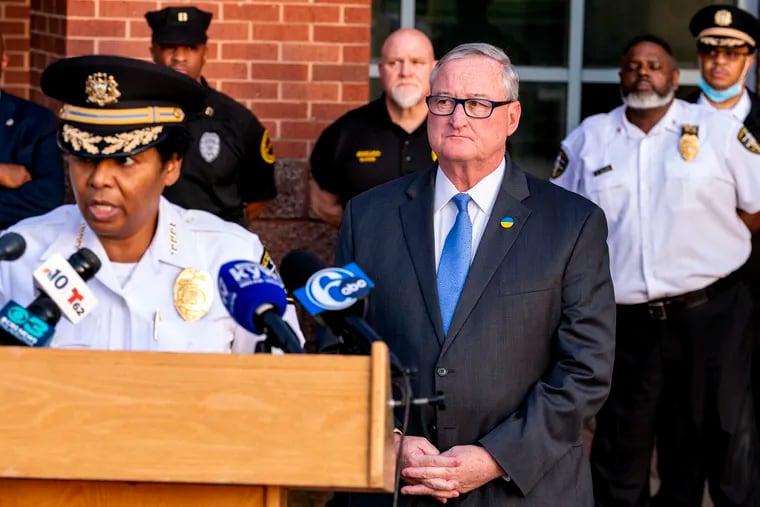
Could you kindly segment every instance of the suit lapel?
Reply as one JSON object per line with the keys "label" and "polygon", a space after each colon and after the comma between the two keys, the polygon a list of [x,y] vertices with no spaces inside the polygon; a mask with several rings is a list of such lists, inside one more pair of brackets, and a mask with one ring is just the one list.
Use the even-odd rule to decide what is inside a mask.
{"label": "suit lapel", "polygon": [[443,332],[438,299],[434,249],[433,222],[434,184],[437,165],[430,170],[419,175],[410,185],[407,190],[409,200],[400,207],[400,216],[405,242],[417,276],[416,276],[430,320],[439,343],[443,344]]}
{"label": "suit lapel", "polygon": [[[441,353],[446,351],[456,337],[480,298],[484,289],[504,260],[526,223],[531,210],[520,202],[530,195],[525,174],[507,158],[507,164],[502,184],[469,272]],[[512,217],[515,224],[510,228],[502,228],[500,222],[503,217]]]}

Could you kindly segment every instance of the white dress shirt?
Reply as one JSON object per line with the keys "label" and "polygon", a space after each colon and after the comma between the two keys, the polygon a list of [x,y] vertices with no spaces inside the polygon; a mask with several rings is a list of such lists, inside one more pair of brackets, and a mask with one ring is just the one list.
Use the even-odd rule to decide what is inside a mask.
{"label": "white dress shirt", "polygon": [[731,113],[737,120],[743,123],[747,116],[748,116],[751,109],[751,101],[748,92],[745,88],[739,101],[730,109],[718,109],[706,98],[704,94],[700,94],[697,103],[707,108],[712,111],[723,111]]}
{"label": "white dress shirt", "polygon": [[[468,204],[468,211],[472,225],[472,245],[470,263],[474,259],[476,252],[500,189],[505,171],[505,162],[504,158],[498,167],[466,192],[471,198]],[[456,204],[451,199],[460,192],[438,166],[435,183],[434,208],[434,220],[435,256],[436,268],[439,263],[446,237],[453,226],[458,212]]]}
{"label": "white dress shirt", "polygon": [[[749,149],[740,123],[728,113],[711,111],[701,106],[676,99],[663,118],[646,134],[625,118],[625,105],[607,113],[588,118],[563,141],[559,160],[566,156],[566,169],[553,181],[567,189],[578,192],[598,204],[604,211],[608,220],[611,269],[617,303],[633,304],[681,294],[702,288],[738,269],[748,258],[750,251],[750,232],[736,213],[737,208],[752,213],[760,211],[760,156]],[[685,160],[679,151],[683,125],[698,125],[698,154],[691,160]]]}
{"label": "white dress shirt", "polygon": [[[45,215],[23,220],[9,229],[20,233],[28,243],[25,253],[18,261],[0,263],[0,305],[11,299],[24,307],[36,296],[31,273],[53,253],[60,253],[65,258],[81,247],[87,247],[95,253],[102,263],[101,268],[87,284],[98,300],[97,304],[83,320],[75,325],[63,318],[58,322],[50,346],[58,348],[84,348],[114,350],[190,352],[231,352],[250,353],[264,337],[246,331],[231,318],[221,301],[217,285],[219,267],[227,261],[243,259],[261,263],[265,251],[258,237],[236,224],[228,223],[206,212],[180,208],[161,197],[158,223],[155,235],[148,249],[135,265],[114,266],[109,260],[98,238],[86,225],[76,205],[62,206]],[[196,321],[185,321],[175,308],[173,291],[177,275],[185,268],[207,271],[213,283],[213,301],[207,314]],[[293,306],[289,305],[284,318],[304,343]]]}

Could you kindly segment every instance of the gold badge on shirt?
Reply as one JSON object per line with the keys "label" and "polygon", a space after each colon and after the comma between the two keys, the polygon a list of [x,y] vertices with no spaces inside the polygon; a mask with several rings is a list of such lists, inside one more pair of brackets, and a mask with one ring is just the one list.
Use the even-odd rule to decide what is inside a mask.
{"label": "gold badge on shirt", "polygon": [[192,268],[185,268],[180,273],[175,280],[173,291],[173,299],[175,308],[183,319],[190,322],[198,320],[206,315],[210,309],[213,302],[214,288],[213,282],[209,273],[205,270],[197,271]]}
{"label": "gold badge on shirt", "polygon": [[682,158],[686,161],[692,161],[697,155],[699,150],[698,125],[690,125],[684,124],[682,126],[681,135],[679,143],[679,152]]}

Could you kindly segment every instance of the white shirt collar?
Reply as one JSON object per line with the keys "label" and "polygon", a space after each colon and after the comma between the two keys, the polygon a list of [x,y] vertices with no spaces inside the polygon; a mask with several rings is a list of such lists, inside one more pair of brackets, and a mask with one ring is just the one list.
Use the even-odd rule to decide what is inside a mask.
{"label": "white shirt collar", "polygon": [[743,123],[751,110],[751,101],[747,89],[745,88],[739,101],[734,106],[734,107],[728,110],[716,108],[709,100],[707,100],[704,94],[700,94],[698,101],[698,104],[702,105],[713,111],[728,111],[741,122]]}
{"label": "white shirt collar", "polygon": [[[504,158],[497,168],[482,179],[474,186],[466,191],[470,196],[472,200],[484,214],[489,216],[499,192],[505,171],[506,163]],[[438,212],[451,200],[454,195],[460,193],[454,185],[448,178],[439,166],[437,170],[435,184],[434,207],[434,213]]]}

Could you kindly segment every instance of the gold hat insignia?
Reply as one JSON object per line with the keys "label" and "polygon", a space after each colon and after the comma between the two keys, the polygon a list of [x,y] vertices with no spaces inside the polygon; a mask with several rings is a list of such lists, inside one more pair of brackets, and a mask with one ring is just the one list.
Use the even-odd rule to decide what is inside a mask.
{"label": "gold hat insignia", "polygon": [[714,16],[714,21],[716,25],[723,27],[730,26],[732,23],[732,15],[730,11],[725,9],[721,9],[716,12]]}
{"label": "gold hat insignia", "polygon": [[175,308],[183,319],[190,322],[198,320],[206,315],[210,309],[212,305],[214,297],[214,285],[209,273],[205,270],[197,271],[191,268],[185,268],[180,273],[175,280],[173,291],[173,299]]}
{"label": "gold hat insignia", "polygon": [[682,125],[682,131],[679,143],[679,152],[682,158],[686,161],[692,161],[697,155],[699,150],[698,125]]}
{"label": "gold hat insignia", "polygon": [[101,107],[105,105],[116,103],[121,95],[118,89],[118,84],[113,76],[100,72],[89,75],[86,81],[86,87],[85,92],[87,96],[87,102],[96,104]]}

